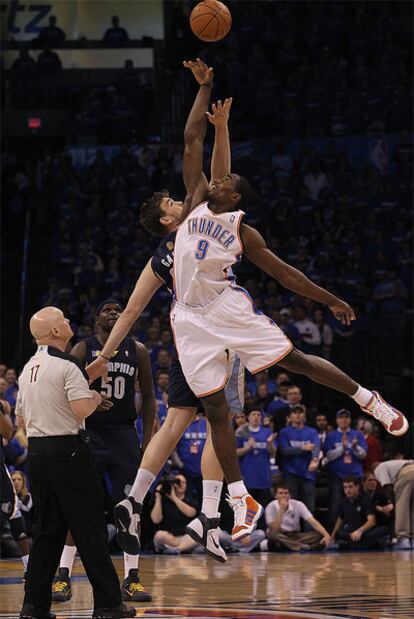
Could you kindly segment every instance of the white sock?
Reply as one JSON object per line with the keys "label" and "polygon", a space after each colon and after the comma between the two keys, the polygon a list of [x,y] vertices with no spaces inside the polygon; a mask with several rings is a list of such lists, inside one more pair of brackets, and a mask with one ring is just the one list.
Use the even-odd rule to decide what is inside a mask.
{"label": "white sock", "polygon": [[373,393],[369,390],[359,385],[357,390],[355,394],[351,396],[356,402],[360,407],[366,408],[366,407],[372,398],[373,397]]}
{"label": "white sock", "polygon": [[24,571],[28,570],[27,569],[29,557],[29,555],[22,555],[21,558],[24,567]]}
{"label": "white sock", "polygon": [[134,498],[137,502],[142,503],[148,491],[156,477],[153,473],[145,469],[139,468],[138,472],[132,487],[129,494]]}
{"label": "white sock", "polygon": [[60,563],[60,568],[67,568],[69,571],[69,576],[71,576],[73,566],[77,550],[76,546],[65,545],[61,556]]}
{"label": "white sock", "polygon": [[228,490],[231,498],[238,498],[248,493],[244,483],[241,479],[240,481],[234,482],[228,484]]}
{"label": "white sock", "polygon": [[216,518],[218,514],[220,500],[223,483],[222,481],[210,480],[203,480],[203,495],[202,506],[201,511],[205,514],[207,518]]}
{"label": "white sock", "polygon": [[125,553],[124,554],[123,556],[124,560],[124,578],[128,578],[129,570],[132,569],[138,569],[139,557],[139,555],[129,555]]}

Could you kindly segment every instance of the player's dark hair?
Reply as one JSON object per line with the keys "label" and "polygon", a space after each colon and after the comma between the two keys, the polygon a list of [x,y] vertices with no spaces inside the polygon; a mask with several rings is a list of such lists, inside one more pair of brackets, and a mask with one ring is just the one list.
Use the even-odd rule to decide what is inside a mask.
{"label": "player's dark hair", "polygon": [[236,182],[235,191],[240,194],[241,198],[236,207],[242,210],[247,207],[252,195],[252,189],[250,184],[245,177],[238,175],[237,184]]}
{"label": "player's dark hair", "polygon": [[150,198],[141,205],[140,212],[140,222],[144,229],[156,236],[165,236],[169,231],[161,224],[160,219],[164,214],[161,209],[161,203],[164,197],[169,197],[169,193],[166,189],[158,192],[154,192]]}

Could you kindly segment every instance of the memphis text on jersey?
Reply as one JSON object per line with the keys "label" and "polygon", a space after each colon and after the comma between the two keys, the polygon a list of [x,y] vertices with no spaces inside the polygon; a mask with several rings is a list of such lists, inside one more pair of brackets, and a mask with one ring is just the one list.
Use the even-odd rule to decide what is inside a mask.
{"label": "memphis text on jersey", "polygon": [[209,219],[205,217],[196,217],[188,219],[187,224],[188,234],[199,234],[208,238],[214,239],[226,248],[228,248],[232,245],[236,238],[230,231],[224,228],[221,224]]}
{"label": "memphis text on jersey", "polygon": [[[129,375],[127,376],[132,376],[135,374],[136,368],[134,365],[129,365],[128,363],[109,361],[108,364],[108,372],[114,372]],[[102,351],[93,350],[92,353],[92,357],[98,357]],[[128,355],[128,351],[126,351],[125,354]]]}

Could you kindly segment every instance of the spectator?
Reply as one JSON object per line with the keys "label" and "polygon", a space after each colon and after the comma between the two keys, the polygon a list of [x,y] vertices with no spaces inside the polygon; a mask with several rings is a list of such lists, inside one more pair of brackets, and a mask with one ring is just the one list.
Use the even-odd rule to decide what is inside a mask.
{"label": "spectator", "polygon": [[167,349],[162,348],[158,350],[153,370],[155,374],[157,370],[161,369],[169,371],[171,364],[171,356]]}
{"label": "spectator", "polygon": [[363,490],[365,493],[371,500],[374,506],[377,525],[387,527],[390,535],[392,534],[394,524],[395,506],[391,500],[383,490],[378,488],[378,483],[373,472],[369,471],[364,473],[362,485]]}
{"label": "spectator", "polygon": [[359,479],[349,475],[342,480],[345,497],[341,501],[339,507],[339,514],[332,535],[335,541],[339,541],[339,547],[344,548],[357,549],[362,548],[366,549],[375,546],[386,537],[389,531],[386,527],[376,527],[375,509],[371,500],[365,493],[361,492]]}
{"label": "spectator", "polygon": [[257,395],[257,390],[259,385],[264,384],[268,387],[268,395],[272,396],[277,392],[277,387],[274,381],[269,378],[268,374],[268,370],[264,370],[259,372],[254,375],[254,380],[248,381],[247,387],[254,397]]}
{"label": "spectator", "polygon": [[358,479],[362,477],[363,473],[363,467],[362,462],[366,456],[367,450],[367,444],[361,432],[351,429],[351,414],[349,410],[345,409],[341,409],[336,413],[337,430],[328,433],[325,444],[325,451],[328,462],[328,471],[330,476],[329,491],[328,529],[334,527],[338,516],[343,489],[343,480],[352,475]]}
{"label": "spectator", "polygon": [[266,532],[262,529],[256,529],[249,535],[236,542],[233,541],[230,533],[220,529],[219,536],[219,540],[221,544],[225,549],[244,554],[250,553],[262,543],[266,537]]}
{"label": "spectator", "polygon": [[117,16],[113,16],[111,20],[112,26],[107,29],[103,37],[104,43],[110,47],[122,47],[128,42],[129,38],[128,33],[126,29],[119,26],[119,19]]}
{"label": "spectator", "polygon": [[197,515],[198,511],[197,503],[186,496],[187,482],[183,474],[177,474],[175,478],[168,483],[162,482],[157,486],[155,493],[155,500],[150,514],[152,522],[158,527],[154,537],[154,544],[156,552],[162,552],[165,554],[179,554],[183,552],[191,552],[197,545],[190,536],[185,533],[185,528],[193,518]]}
{"label": "spectator", "polygon": [[309,194],[312,200],[318,200],[319,194],[322,189],[328,185],[328,182],[325,174],[320,168],[319,162],[314,161],[309,167],[309,171],[306,175],[304,179],[304,184],[307,188],[309,190]]}
{"label": "spectator", "polygon": [[167,416],[168,404],[169,373],[168,369],[158,369],[155,374],[155,396],[157,409],[157,413],[161,426]]}
{"label": "spectator", "polygon": [[176,451],[178,456],[177,461],[180,469],[187,479],[187,494],[196,498],[198,502],[202,497],[202,484],[201,461],[203,451],[207,436],[207,421],[202,411],[189,425],[177,445]]}
{"label": "spectator", "polygon": [[18,56],[13,62],[11,69],[11,75],[12,93],[14,104],[19,108],[33,105],[35,92],[35,83],[37,70],[35,61],[29,54],[27,47],[21,47]]}
{"label": "spectator", "polygon": [[285,308],[280,310],[280,321],[279,326],[285,334],[292,342],[296,346],[300,345],[301,341],[301,336],[291,317],[291,313],[289,309]]}
{"label": "spectator", "polygon": [[237,444],[237,454],[240,459],[240,468],[248,492],[259,502],[265,507],[271,499],[270,489],[271,483],[271,479],[270,458],[275,458],[276,452],[276,448],[274,444],[274,435],[270,429],[263,427],[261,411],[254,409],[247,413],[248,426],[243,426],[236,432]]}
{"label": "spectator", "polygon": [[318,433],[320,444],[320,450],[319,460],[322,461],[325,448],[325,444],[328,432],[327,430],[328,426],[328,420],[326,414],[317,411],[315,418],[315,426]]}
{"label": "spectator", "polygon": [[[267,506],[265,512],[265,516],[267,528],[267,535],[269,542],[269,549],[277,549],[278,545],[294,551],[317,549],[328,546],[331,542],[331,537],[324,527],[314,518],[306,506],[300,501],[291,498],[289,487],[284,484],[278,484],[276,491],[276,499]],[[301,532],[300,523],[301,519],[315,531]]]}
{"label": "spectator", "polygon": [[42,103],[44,107],[56,107],[58,103],[58,99],[60,86],[60,76],[62,69],[62,63],[57,53],[51,50],[49,45],[46,44],[43,51],[39,54],[37,61],[37,67]]}
{"label": "spectator", "polygon": [[290,381],[285,381],[278,384],[278,395],[274,396],[273,400],[270,402],[266,408],[266,412],[273,417],[274,414],[281,409],[289,409],[289,402],[287,398],[288,390],[291,385]]}
{"label": "spectator", "polygon": [[414,460],[395,459],[380,463],[375,468],[374,473],[376,478],[380,484],[388,494],[389,497],[393,490],[395,498],[395,533],[397,538],[397,542],[394,546],[395,549],[407,549],[414,548]]}
{"label": "spectator", "polygon": [[6,364],[2,363],[0,363],[0,378],[5,378],[5,376],[7,368]]}
{"label": "spectator", "polygon": [[268,387],[266,383],[257,385],[256,397],[254,399],[254,404],[259,410],[266,411],[269,404],[272,400],[272,395],[269,394]]}
{"label": "spectator", "polygon": [[17,497],[17,511],[9,520],[11,533],[14,540],[18,545],[21,554],[21,558],[23,565],[24,574],[26,573],[29,556],[29,538],[31,530],[31,524],[30,511],[33,505],[32,498],[27,488],[26,476],[21,471],[14,471],[11,475]]}
{"label": "spectator", "polygon": [[287,389],[287,395],[286,393],[287,403],[287,407],[279,407],[274,411],[273,416],[273,430],[276,432],[290,424],[290,414],[292,407],[302,403],[302,393],[300,388],[296,385],[290,385]]}
{"label": "spectator", "polygon": [[4,398],[9,404],[13,412],[15,407],[18,389],[17,376],[16,370],[13,368],[8,368],[5,374],[5,379],[7,383],[7,387],[4,393]]}
{"label": "spectator", "polygon": [[318,328],[315,323],[308,319],[307,314],[307,308],[303,305],[299,305],[295,307],[295,320],[294,325],[299,332],[301,340],[301,348],[305,353],[318,354],[321,344],[321,335]]}
{"label": "spectator", "polygon": [[315,509],[315,483],[320,447],[319,437],[316,430],[305,425],[306,413],[303,405],[294,405],[291,410],[291,425],[281,430],[278,436],[277,445],[282,457],[282,470],[284,474],[292,495],[295,499],[303,502],[312,514]]}
{"label": "spectator", "polygon": [[329,360],[333,339],[333,333],[331,328],[325,321],[324,314],[322,309],[316,309],[314,312],[314,321],[320,333],[321,340],[322,346],[322,356]]}
{"label": "spectator", "polygon": [[234,419],[234,425],[236,433],[237,431],[240,427],[247,425],[247,418],[245,413],[243,412],[239,412],[235,414]]}
{"label": "spectator", "polygon": [[53,15],[49,17],[49,25],[44,27],[41,31],[38,38],[42,46],[47,45],[51,48],[61,47],[66,37],[65,33],[62,29],[57,26],[57,18]]}
{"label": "spectator", "polygon": [[4,399],[4,396],[6,391],[8,387],[8,384],[5,378],[4,377],[0,377],[0,399]]}
{"label": "spectator", "polygon": [[377,464],[381,462],[383,458],[383,454],[381,442],[378,437],[374,435],[374,423],[369,419],[368,419],[362,417],[357,420],[356,429],[363,434],[367,444],[367,454],[364,460],[363,465],[365,471],[372,471]]}

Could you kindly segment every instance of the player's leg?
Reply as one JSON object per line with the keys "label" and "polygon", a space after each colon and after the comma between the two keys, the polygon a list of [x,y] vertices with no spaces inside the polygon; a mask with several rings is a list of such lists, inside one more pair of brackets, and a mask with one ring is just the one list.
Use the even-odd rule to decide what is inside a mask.
{"label": "player's leg", "polygon": [[[136,476],[137,470],[140,465],[142,455],[135,423],[131,422],[110,431],[110,459],[108,471],[112,487],[112,500],[117,503],[127,497]],[[146,591],[140,580],[139,571],[139,554],[129,554],[124,551],[124,578],[121,585],[121,592],[123,601],[148,602],[152,600],[151,594]],[[137,533],[140,534],[140,528]]]}
{"label": "player's leg", "polygon": [[408,422],[401,412],[389,405],[377,392],[368,390],[358,384],[338,368],[324,358],[305,354],[293,348],[292,344],[280,329],[265,315],[256,313],[254,308],[243,289],[234,288],[225,299],[221,310],[230,316],[234,314],[232,309],[237,305],[239,312],[237,322],[235,320],[232,329],[228,328],[227,338],[229,347],[239,355],[243,364],[254,374],[276,363],[289,371],[302,374],[319,383],[346,394],[353,398],[360,406],[362,410],[378,419],[391,434],[399,436],[405,433],[408,428]]}
{"label": "player's leg", "polygon": [[223,389],[216,393],[202,398],[207,417],[211,425],[211,433],[214,450],[228,484],[228,489],[230,497],[229,501],[235,513],[235,521],[232,536],[234,541],[250,534],[254,529],[263,512],[263,507],[249,495],[242,479],[236,449],[236,440],[234,431],[231,421],[230,412]]}
{"label": "player's leg", "polygon": [[397,436],[403,435],[408,429],[408,422],[402,413],[390,405],[375,391],[371,391],[361,386],[330,362],[323,358],[306,354],[294,349],[278,362],[280,366],[292,372],[303,374],[314,381],[346,394],[355,400],[364,412],[378,419],[384,426],[390,434]]}
{"label": "player's leg", "polygon": [[77,550],[70,531],[68,531],[66,538],[65,545],[61,557],[58,572],[53,582],[52,591],[52,602],[64,602],[70,600],[72,596],[71,579],[71,575]]}
{"label": "player's leg", "polygon": [[164,424],[151,440],[144,453],[141,464],[127,498],[119,502],[114,509],[114,516],[117,529],[117,541],[123,551],[130,555],[137,555],[140,551],[140,542],[136,532],[140,519],[144,499],[156,477],[159,473],[187,427],[192,420],[196,412],[195,408],[170,408]]}
{"label": "player's leg", "polygon": [[219,522],[220,518],[219,507],[223,483],[223,472],[219,461],[215,453],[211,435],[211,427],[207,420],[207,427],[208,433],[206,442],[203,450],[201,462],[201,467],[203,479],[203,495],[202,506],[200,514],[187,525],[186,532],[195,542],[204,548],[211,557],[222,563],[227,560],[227,556],[219,541]]}

